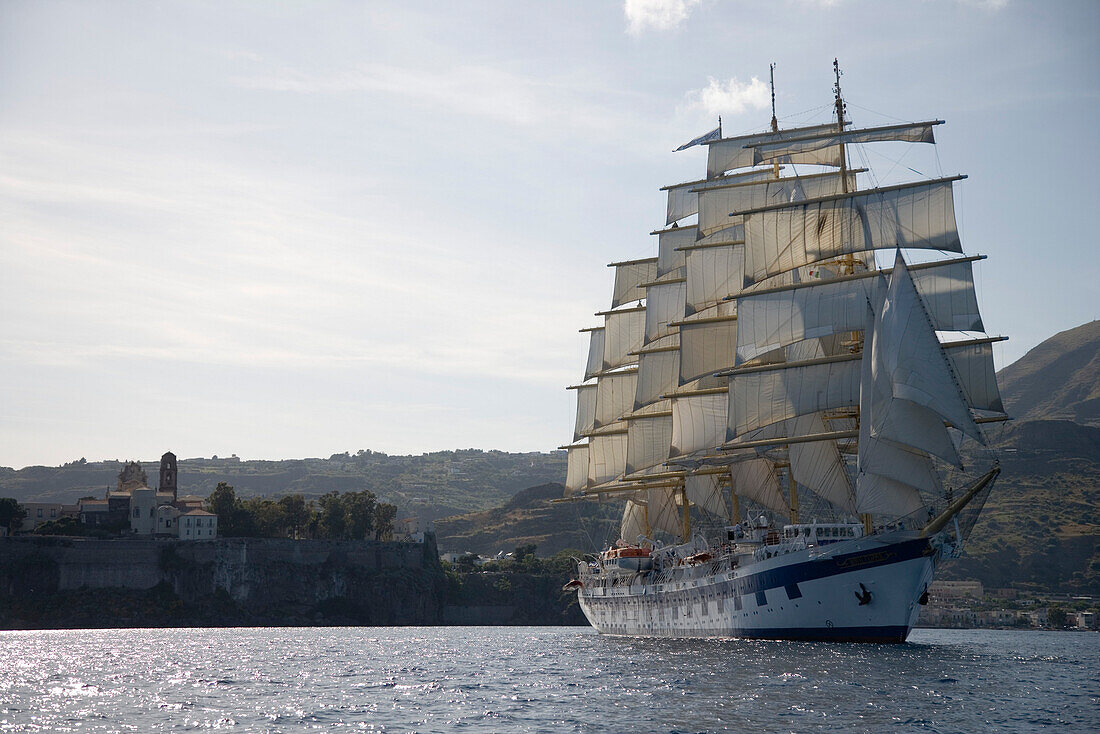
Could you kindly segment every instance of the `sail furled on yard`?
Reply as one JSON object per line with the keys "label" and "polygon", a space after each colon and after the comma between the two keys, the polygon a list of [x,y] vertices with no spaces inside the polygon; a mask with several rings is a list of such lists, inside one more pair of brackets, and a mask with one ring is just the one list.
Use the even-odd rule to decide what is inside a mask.
{"label": "sail furled on yard", "polygon": [[655,280],[657,276],[657,257],[611,264],[615,269],[612,303],[611,308],[617,308],[629,302],[642,300],[645,296],[645,291],[643,284]]}
{"label": "sail furled on yard", "polygon": [[745,286],[796,268],[843,255],[883,248],[916,248],[960,252],[961,248],[955,219],[951,184],[954,179],[943,179],[869,190],[750,211],[744,215],[745,233]]}

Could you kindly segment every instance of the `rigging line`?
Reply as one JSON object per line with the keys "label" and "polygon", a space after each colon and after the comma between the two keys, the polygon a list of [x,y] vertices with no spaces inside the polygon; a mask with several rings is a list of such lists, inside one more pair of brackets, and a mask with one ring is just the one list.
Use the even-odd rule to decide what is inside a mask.
{"label": "rigging line", "polygon": [[892,116],[851,102],[846,100],[846,103],[850,106],[878,115],[882,117],[900,122],[913,122],[912,120],[908,120]]}
{"label": "rigging line", "polygon": [[832,102],[828,104],[807,109],[802,111],[789,114],[779,118],[781,121],[788,121],[793,119],[799,117],[826,109],[832,109],[834,106]]}
{"label": "rigging line", "polygon": [[[900,158],[896,159],[887,156],[879,151],[872,149],[867,149],[867,152],[872,153],[894,164],[882,178],[888,177],[896,167],[901,166],[921,176],[927,176],[924,173],[908,166],[905,166],[902,162],[912,151],[915,146],[911,145],[906,147],[906,151]],[[857,144],[862,151],[865,146]],[[870,168],[870,163],[866,163],[865,167]]]}

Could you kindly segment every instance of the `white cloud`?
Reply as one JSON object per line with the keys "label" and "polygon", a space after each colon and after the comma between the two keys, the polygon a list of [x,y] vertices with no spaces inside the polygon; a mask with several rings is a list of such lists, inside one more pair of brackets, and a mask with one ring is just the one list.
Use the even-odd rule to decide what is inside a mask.
{"label": "white cloud", "polygon": [[961,4],[980,8],[984,10],[995,11],[1003,9],[1008,5],[1008,0],[955,0]]}
{"label": "white cloud", "polygon": [[628,22],[628,33],[638,35],[650,28],[657,30],[670,30],[676,28],[684,22],[695,7],[700,4],[702,0],[624,0],[624,12]]}
{"label": "white cloud", "polygon": [[698,109],[712,115],[723,114],[738,114],[748,109],[767,109],[770,104],[770,91],[767,85],[754,75],[748,83],[742,83],[736,78],[731,78],[724,84],[712,77],[708,78],[708,83],[706,87],[688,92],[686,96],[688,109]]}

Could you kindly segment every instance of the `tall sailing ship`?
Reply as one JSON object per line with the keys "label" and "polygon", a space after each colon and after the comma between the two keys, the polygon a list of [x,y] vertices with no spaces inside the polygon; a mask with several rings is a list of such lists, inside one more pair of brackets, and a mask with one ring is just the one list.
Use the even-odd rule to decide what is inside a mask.
{"label": "tall sailing ship", "polygon": [[[773,110],[770,132],[723,138],[720,128],[681,147],[708,146],[707,178],[667,186],[667,210],[656,257],[614,263],[614,291],[601,325],[585,328],[591,342],[583,382],[575,386],[577,411],[564,500],[622,501],[624,505],[619,541],[579,562],[574,587],[587,619],[603,633],[672,637],[728,636],[757,638],[902,642],[913,628],[938,564],[959,554],[999,471],[980,426],[1006,419],[994,373],[992,345],[1003,338],[985,335],[974,286],[973,264],[984,256],[963,256],[952,193],[962,175],[884,186],[863,184],[874,173],[848,164],[848,147],[889,141],[932,145],[939,120],[858,129],[849,125],[835,61],[834,123],[780,130]],[[875,253],[892,260],[892,267],[879,267]]]}

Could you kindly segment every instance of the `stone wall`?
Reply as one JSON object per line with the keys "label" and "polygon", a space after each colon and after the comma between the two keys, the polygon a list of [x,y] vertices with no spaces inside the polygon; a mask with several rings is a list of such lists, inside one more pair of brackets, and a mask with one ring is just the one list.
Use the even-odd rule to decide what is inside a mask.
{"label": "stone wall", "polygon": [[258,623],[288,623],[335,617],[347,623],[376,624],[438,624],[442,619],[442,573],[437,561],[434,538],[424,543],[232,538],[203,541],[136,539],[99,540],[81,538],[22,536],[0,539],[0,596],[13,600],[61,596],[78,590],[101,589],[144,590],[169,588],[179,602],[201,609],[216,606],[227,608],[227,624],[254,621]]}

